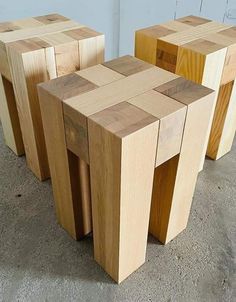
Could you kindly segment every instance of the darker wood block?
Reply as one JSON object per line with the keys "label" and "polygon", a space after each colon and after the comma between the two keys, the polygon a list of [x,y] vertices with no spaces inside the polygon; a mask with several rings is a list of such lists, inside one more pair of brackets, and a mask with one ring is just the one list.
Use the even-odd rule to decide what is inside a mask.
{"label": "darker wood block", "polygon": [[165,51],[158,49],[157,48],[157,53],[156,66],[157,66],[164,69],[174,73],[176,68],[177,58],[177,56]]}
{"label": "darker wood block", "polygon": [[191,15],[189,16],[177,19],[176,21],[187,24],[188,25],[194,26],[194,27],[207,23],[212,21],[204,18],[203,18]]}
{"label": "darker wood block", "polygon": [[188,105],[197,100],[210,94],[210,93],[214,91],[206,87],[196,84],[193,82],[180,77],[176,79],[162,85],[154,89],[155,90],[180,102],[186,105]]}
{"label": "darker wood block", "polygon": [[208,54],[213,53],[225,47],[225,46],[219,44],[214,42],[203,39],[197,39],[195,40],[185,44],[181,45],[181,47],[190,49],[197,52],[204,54]]}
{"label": "darker wood block", "polygon": [[176,32],[177,31],[172,30],[160,25],[154,25],[156,26],[152,26],[138,31],[144,34],[154,38],[158,38],[162,37],[167,36]]}
{"label": "darker wood block", "polygon": [[171,72],[175,73],[176,69],[177,60],[178,50],[178,46],[175,45],[167,42],[160,39],[158,39],[157,42],[157,47],[156,62],[156,66],[157,66]]}
{"label": "darker wood block", "polygon": [[87,27],[81,27],[83,28],[71,29],[73,30],[64,31],[63,33],[71,37],[76,40],[81,40],[90,38],[95,37],[96,37],[100,34],[98,32],[91,29]]}
{"label": "darker wood block", "polygon": [[47,14],[49,15],[38,16],[33,18],[40,22],[47,25],[49,24],[61,22],[66,21],[67,21],[71,20],[61,15],[57,14]]}
{"label": "darker wood block", "polygon": [[17,26],[10,22],[2,22],[4,23],[0,23],[0,33],[9,32],[17,30],[21,29],[19,28],[21,27]]}
{"label": "darker wood block", "polygon": [[43,84],[42,84],[44,89],[48,89],[50,92],[52,94],[61,100],[65,100],[72,97],[85,93],[94,89],[98,87],[98,86],[84,78],[80,76],[75,73],[59,77]]}
{"label": "darker wood block", "polygon": [[146,112],[142,110],[137,107],[126,102],[123,102],[118,104],[101,111],[95,114],[90,116],[89,118],[106,129],[110,132],[121,138],[126,136],[158,120],[157,118]]}
{"label": "darker wood block", "polygon": [[224,127],[231,96],[234,83],[234,81],[233,81],[221,86],[219,92],[218,98],[217,100],[215,112],[212,124],[212,127],[209,140],[207,152],[207,155],[212,158],[216,159],[217,157],[218,151],[223,130]]}
{"label": "darker wood block", "polygon": [[231,27],[227,29],[221,31],[218,33],[228,37],[235,38],[236,38],[236,26],[232,26],[234,27]]}
{"label": "darker wood block", "polygon": [[113,70],[125,76],[129,76],[153,67],[154,66],[150,64],[138,59],[131,56],[124,56],[119,58],[118,58],[102,64],[104,65],[104,66]]}
{"label": "darker wood block", "polygon": [[12,42],[8,43],[8,46],[12,48],[14,48],[15,51],[22,54],[23,53],[30,52],[44,48],[51,47],[48,43],[44,41],[39,38],[35,37],[35,38],[26,39]]}
{"label": "darker wood block", "polygon": [[87,118],[77,111],[68,105],[64,103],[63,104],[64,120],[65,132],[67,148],[84,161],[89,164],[88,138],[87,127]]}

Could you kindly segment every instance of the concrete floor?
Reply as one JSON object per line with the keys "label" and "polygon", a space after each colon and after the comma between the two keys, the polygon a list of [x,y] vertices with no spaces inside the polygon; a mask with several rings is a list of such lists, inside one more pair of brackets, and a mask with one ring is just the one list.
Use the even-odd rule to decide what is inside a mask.
{"label": "concrete floor", "polygon": [[236,145],[236,140],[232,152],[217,162],[206,160],[205,168],[199,177],[192,208],[188,228],[174,240],[166,246],[161,245],[150,236],[148,242],[146,263],[118,287],[110,278],[93,260],[93,246],[91,237],[79,242],[72,240],[57,224],[54,212],[53,199],[50,181],[40,183],[26,167],[24,157],[18,158],[4,145],[0,126],[0,301],[58,301],[110,301],[123,301],[193,302],[204,301],[211,302],[236,301]]}

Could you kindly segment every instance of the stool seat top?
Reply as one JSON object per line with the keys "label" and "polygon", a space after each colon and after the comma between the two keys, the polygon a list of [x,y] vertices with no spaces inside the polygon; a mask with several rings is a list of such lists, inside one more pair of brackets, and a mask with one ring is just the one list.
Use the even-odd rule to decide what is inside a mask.
{"label": "stool seat top", "polygon": [[[47,72],[51,78],[63,75],[76,70],[93,65],[99,62],[103,61],[104,51],[104,35],[76,22],[58,14],[50,14],[48,15],[29,18],[16,21],[0,23],[0,73],[9,80],[12,81],[12,73],[10,69],[10,62],[13,60],[19,61],[18,57],[29,55],[31,57],[25,60],[32,62],[33,58],[32,53],[41,55],[41,61],[45,56],[45,61],[49,62]],[[50,67],[56,65],[57,69],[57,73],[55,76],[50,68]],[[98,53],[97,58],[93,57],[93,49],[98,48]],[[12,62],[13,69],[16,63]],[[37,60],[35,59],[37,65]]]}
{"label": "stool seat top", "polygon": [[[22,51],[31,51],[35,49],[44,48],[67,43],[69,42],[81,40],[94,37],[95,36],[101,35],[101,34],[61,15],[57,14],[50,14],[47,15],[29,18],[10,22],[6,22],[0,23],[0,40],[3,44],[16,42],[18,41],[22,47]],[[20,45],[17,43],[14,45]]]}
{"label": "stool seat top", "polygon": [[206,100],[212,97],[213,90],[194,83],[174,74],[147,63],[131,56],[125,56],[120,58],[43,83],[38,85],[41,97],[46,102],[47,98],[54,99],[61,102],[63,110],[67,143],[67,147],[73,152],[89,163],[89,151],[88,132],[92,127],[92,123],[100,124],[100,126],[121,139],[137,131],[153,123],[159,123],[159,146],[157,152],[157,160],[156,165],[159,165],[179,152],[182,139],[184,126],[187,110],[195,104]]}
{"label": "stool seat top", "polygon": [[[218,81],[224,84],[235,80],[236,74],[236,26],[229,25],[194,16],[189,16],[170,21],[160,25],[157,25],[136,31],[136,56],[167,70],[184,76],[188,73],[188,78],[193,80],[198,83],[207,83],[205,85],[216,90]],[[208,74],[204,79],[203,74],[205,65],[209,67]]]}
{"label": "stool seat top", "polygon": [[228,25],[213,21],[204,18],[193,16],[188,16],[186,17],[180,18],[172,21],[142,29],[138,30],[137,33],[142,34],[151,38],[155,39],[159,41],[167,42],[171,45],[180,46],[185,47],[206,55],[217,51],[223,48],[227,47],[236,43],[236,26]]}

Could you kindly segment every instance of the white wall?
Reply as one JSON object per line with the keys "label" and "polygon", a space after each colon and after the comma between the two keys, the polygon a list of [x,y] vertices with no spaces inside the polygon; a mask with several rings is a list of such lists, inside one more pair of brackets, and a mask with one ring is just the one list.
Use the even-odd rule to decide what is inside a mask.
{"label": "white wall", "polygon": [[0,0],[0,21],[4,21],[18,19],[31,16],[41,15],[53,12],[57,12],[69,17],[106,34],[106,60],[120,55],[129,54],[133,54],[134,38],[134,31],[141,28],[152,25],[161,23],[177,17],[192,14],[199,15],[225,23],[236,24],[236,0],[34,0]]}

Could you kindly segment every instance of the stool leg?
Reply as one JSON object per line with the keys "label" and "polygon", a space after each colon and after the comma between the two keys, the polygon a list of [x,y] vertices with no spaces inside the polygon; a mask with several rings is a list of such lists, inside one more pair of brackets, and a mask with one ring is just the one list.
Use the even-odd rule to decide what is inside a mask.
{"label": "stool leg", "polygon": [[19,156],[24,154],[24,147],[22,137],[19,120],[16,104],[12,83],[2,76],[0,74],[0,111],[2,127],[6,145],[17,155]]}
{"label": "stool leg", "polygon": [[90,192],[89,173],[89,168],[87,164],[67,149],[66,145],[62,103],[57,99],[50,96],[43,90],[39,89],[39,94],[43,123],[46,143],[47,147],[54,197],[56,208],[57,218],[61,226],[75,239],[80,239],[92,231],[91,218]]}
{"label": "stool leg", "polygon": [[154,180],[150,224],[150,233],[163,243],[166,244],[186,228],[197,178],[207,132],[209,125],[214,99],[210,96],[193,103],[188,106],[182,143],[180,154],[170,160],[162,165],[156,168]]}
{"label": "stool leg", "polygon": [[41,180],[47,179],[50,176],[44,135],[42,125],[42,121],[37,91],[37,84],[45,81],[49,79],[48,77],[45,53],[44,49],[41,49],[21,54],[9,48],[8,52],[11,69],[13,85],[15,93],[23,139],[27,163],[32,172]]}
{"label": "stool leg", "polygon": [[158,123],[154,123],[144,128],[125,137],[121,138],[111,133],[100,126],[90,119],[88,125],[90,161],[90,167],[92,198],[92,202],[94,245],[94,251],[95,259],[114,280],[119,283],[142,265],[145,261],[145,257],[152,189],[158,129]]}
{"label": "stool leg", "polygon": [[221,86],[219,93],[214,117],[207,151],[207,155],[211,158],[216,160],[223,156],[231,150],[235,134],[236,128],[236,80],[233,81]]}

